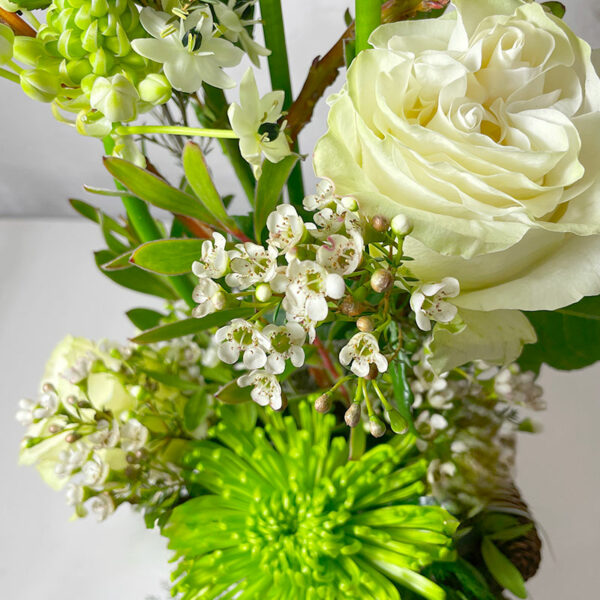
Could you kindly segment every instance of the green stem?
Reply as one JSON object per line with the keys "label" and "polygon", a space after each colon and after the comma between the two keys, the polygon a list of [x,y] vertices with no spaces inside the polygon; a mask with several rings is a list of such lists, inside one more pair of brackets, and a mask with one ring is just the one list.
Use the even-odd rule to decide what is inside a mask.
{"label": "green stem", "polygon": [[160,125],[156,126],[119,126],[115,128],[115,133],[121,136],[139,134],[154,134],[177,135],[183,135],[193,137],[207,137],[229,139],[238,139],[238,135],[233,131],[229,129],[214,129],[196,128],[181,126],[175,126]]}
{"label": "green stem", "polygon": [[[147,242],[156,240],[162,238],[161,232],[153,218],[146,203],[142,200],[138,198],[129,196],[123,196],[122,201],[129,219],[135,231],[142,242]],[[196,305],[192,297],[193,285],[187,277],[181,275],[179,276],[172,276],[168,278],[174,289],[187,304],[191,309]],[[108,136],[103,140],[105,152],[110,155],[114,147],[114,141]],[[125,189],[119,182],[115,182],[119,189]]]}
{"label": "green stem", "polygon": [[373,30],[379,26],[381,22],[381,0],[355,0],[355,5],[356,19],[355,23],[356,39],[356,54],[370,47],[368,41],[369,37]]}
{"label": "green stem", "polygon": [[[271,82],[273,90],[283,90],[285,94],[283,109],[287,110],[291,105],[293,99],[284,27],[281,4],[281,0],[259,0],[266,47],[271,50],[268,60]],[[291,204],[297,207],[301,207],[304,194],[301,163],[298,162],[290,175],[287,186]],[[300,153],[298,143],[294,142],[293,149],[296,153]]]}
{"label": "green stem", "polygon": [[16,74],[6,69],[0,68],[0,77],[4,78],[16,83],[20,83],[20,77]]}

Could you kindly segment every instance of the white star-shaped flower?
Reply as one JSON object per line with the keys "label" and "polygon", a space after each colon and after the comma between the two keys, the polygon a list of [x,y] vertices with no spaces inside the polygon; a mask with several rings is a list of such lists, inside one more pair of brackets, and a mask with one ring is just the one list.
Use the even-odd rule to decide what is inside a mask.
{"label": "white star-shaped flower", "polygon": [[235,250],[229,251],[231,273],[228,274],[225,279],[227,285],[243,290],[258,282],[270,282],[276,275],[278,253],[276,248],[270,245],[265,249],[263,246],[247,242],[243,244],[237,244]]}
{"label": "white star-shaped flower", "polygon": [[331,272],[341,275],[348,275],[354,272],[358,267],[362,259],[364,244],[362,237],[356,234],[349,237],[335,234],[326,238],[321,247],[317,250],[316,257],[317,262]]}
{"label": "white star-shaped flower", "polygon": [[281,374],[285,369],[285,363],[287,359],[290,359],[293,366],[300,367],[304,362],[304,351],[302,347],[306,338],[306,333],[300,324],[293,322],[288,322],[285,326],[278,326],[270,323],[262,330],[262,334],[269,340],[270,344],[269,354],[266,365],[266,370],[273,374]]}
{"label": "white star-shaped flower", "polygon": [[240,104],[232,103],[228,110],[228,114],[232,129],[239,137],[239,145],[242,156],[252,166],[255,177],[259,178],[262,171],[262,160],[263,154],[270,162],[277,163],[290,154],[290,147],[284,132],[285,123],[280,126],[278,122],[282,115],[283,104],[285,96],[283,91],[273,91],[260,98],[252,68],[247,70],[240,83]]}
{"label": "white star-shaped flower", "polygon": [[218,279],[226,274],[229,263],[229,257],[225,249],[226,241],[225,237],[217,232],[213,232],[213,240],[205,240],[202,245],[201,252],[201,258],[192,264],[192,270],[195,275],[200,278],[205,278]]}
{"label": "white star-shaped flower", "polygon": [[220,360],[228,364],[234,364],[238,360],[240,353],[243,353],[243,360],[244,366],[248,369],[260,369],[266,364],[267,358],[265,350],[269,350],[269,342],[262,333],[257,330],[253,324],[238,318],[231,321],[230,325],[220,328],[216,333],[214,338],[218,346],[218,356]]}
{"label": "white star-shaped flower", "polygon": [[236,8],[236,0],[229,0],[226,4],[223,2],[214,2],[213,6],[219,25],[219,30],[223,31],[224,37],[232,42],[239,42],[244,50],[255,65],[259,67],[259,56],[268,56],[272,52],[254,40],[248,32],[246,27],[259,23],[260,21],[245,19],[241,18],[247,8],[256,3],[256,0],[251,0],[242,4]]}
{"label": "white star-shaped flower", "polygon": [[351,365],[350,370],[359,377],[364,377],[369,374],[371,363],[377,367],[379,373],[385,372],[388,367],[388,361],[380,351],[377,339],[370,333],[361,332],[354,335],[340,352],[339,357],[341,364],[345,366]]}
{"label": "white star-shaped flower", "polygon": [[144,28],[155,39],[143,38],[134,40],[130,43],[135,52],[151,60],[163,64],[164,74],[175,89],[189,93],[196,92],[204,82],[218,88],[228,88],[235,87],[235,82],[223,72],[222,67],[232,67],[240,63],[244,53],[229,41],[215,36],[211,12],[206,6],[193,11],[184,19],[180,19],[178,28],[170,24],[172,16],[145,6],[140,13],[140,20]]}
{"label": "white star-shaped flower", "polygon": [[251,395],[252,400],[261,406],[266,406],[270,405],[273,410],[280,410],[283,405],[281,387],[279,382],[276,376],[265,371],[254,370],[249,373],[242,376],[237,380],[240,387],[254,386]]}
{"label": "white star-shaped flower", "polygon": [[446,277],[439,283],[431,283],[420,286],[411,296],[410,305],[415,314],[417,324],[420,329],[424,331],[431,331],[431,320],[443,323],[449,323],[456,317],[457,311],[456,306],[444,300],[446,298],[453,298],[459,295],[460,291],[459,281],[452,277]]}
{"label": "white star-shaped flower", "polygon": [[334,184],[330,181],[326,179],[322,179],[316,186],[316,193],[305,197],[303,203],[304,208],[309,211],[318,211],[331,206],[336,202],[335,189]]}
{"label": "white star-shaped flower", "polygon": [[120,429],[121,438],[120,447],[126,452],[132,452],[141,449],[146,444],[149,434],[149,430],[136,419],[129,419]]}

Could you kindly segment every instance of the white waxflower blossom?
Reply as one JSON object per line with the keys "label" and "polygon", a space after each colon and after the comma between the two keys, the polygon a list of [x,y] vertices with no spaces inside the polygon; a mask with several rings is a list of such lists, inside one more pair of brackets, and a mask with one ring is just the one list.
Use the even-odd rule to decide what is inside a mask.
{"label": "white waxflower blossom", "polygon": [[305,229],[303,220],[297,213],[296,209],[290,205],[284,204],[279,206],[267,217],[267,227],[270,233],[268,241],[269,244],[279,249],[282,253],[286,253],[299,243],[302,239]]}
{"label": "white waxflower blossom", "polygon": [[334,273],[328,273],[325,268],[313,261],[305,261],[293,260],[288,266],[286,275],[290,282],[285,291],[286,295],[284,299],[283,307],[289,315],[304,313],[312,321],[323,321],[328,315],[327,297],[339,299],[344,295],[345,285],[343,278],[339,275]]}
{"label": "white waxflower blossom", "polygon": [[149,484],[153,486],[168,487],[175,485],[178,482],[169,473],[157,469],[151,468],[148,472],[147,476],[147,480]]}
{"label": "white waxflower blossom", "polygon": [[251,392],[252,400],[261,406],[265,406],[269,405],[273,410],[280,410],[283,405],[281,386],[276,376],[265,371],[254,370],[249,373],[242,376],[237,380],[240,387],[254,386]]}
{"label": "white waxflower blossom", "polygon": [[291,153],[289,144],[284,132],[285,122],[281,126],[277,123],[281,118],[284,99],[284,92],[279,90],[267,93],[264,97],[260,97],[252,69],[248,69],[240,82],[240,104],[232,103],[228,110],[228,114],[232,129],[239,137],[239,145],[241,154],[252,167],[255,177],[259,178],[262,171],[262,158],[263,154],[270,162],[276,163],[280,161]]}
{"label": "white waxflower blossom", "polygon": [[410,383],[411,390],[414,396],[413,408],[421,407],[425,401],[432,407],[439,410],[451,408],[453,405],[452,400],[455,394],[449,385],[447,378],[448,373],[437,375],[433,370],[428,360],[428,356],[423,353],[423,351],[420,351],[413,356],[415,363],[412,370],[415,377]]}
{"label": "white waxflower blossom", "polygon": [[30,399],[24,398],[18,401],[18,410],[15,416],[17,420],[21,425],[26,427],[32,424],[34,420],[33,413],[37,406],[37,402]]}
{"label": "white waxflower blossom", "polygon": [[411,296],[410,305],[415,313],[416,321],[419,328],[424,331],[431,331],[431,320],[443,323],[449,323],[457,316],[457,310],[456,306],[444,300],[446,298],[453,298],[458,296],[460,292],[460,288],[458,280],[452,277],[446,277],[439,283],[431,283],[420,286]]}
{"label": "white waxflower blossom", "polygon": [[257,330],[253,324],[238,318],[231,321],[230,325],[220,328],[216,333],[214,339],[218,346],[218,355],[219,359],[228,364],[233,364],[238,360],[240,353],[243,353],[243,360],[244,366],[248,369],[260,369],[266,364],[267,358],[265,350],[269,348],[269,342],[261,332]]}
{"label": "white waxflower blossom", "polygon": [[545,403],[542,399],[543,391],[542,387],[535,383],[536,377],[532,371],[520,372],[518,364],[513,364],[499,371],[494,380],[494,389],[500,399],[508,403],[524,406],[536,410],[543,410],[545,407]]}
{"label": "white waxflower blossom", "polygon": [[277,266],[277,259],[278,253],[276,248],[270,245],[266,249],[262,246],[249,242],[241,244],[236,244],[236,249],[229,251],[230,263],[231,272],[225,277],[226,283],[230,286],[243,290],[258,282],[268,282],[275,277]]}
{"label": "white waxflower blossom", "polygon": [[86,486],[95,487],[101,486],[107,479],[110,469],[108,465],[95,453],[90,460],[83,464],[82,468],[83,482]]}
{"label": "white waxflower blossom", "polygon": [[74,506],[83,502],[84,496],[84,491],[82,486],[74,483],[69,483],[66,488],[65,495],[66,497],[66,501],[69,506]]}
{"label": "white waxflower blossom", "polygon": [[215,2],[213,5],[216,16],[219,23],[219,30],[223,32],[224,37],[234,43],[239,42],[244,50],[248,55],[253,64],[259,67],[259,56],[269,56],[272,51],[262,46],[251,37],[246,28],[261,21],[243,19],[242,16],[248,7],[256,3],[256,0],[251,0],[243,3],[236,8],[237,0],[228,0],[228,3],[220,2]]}
{"label": "white waxflower blossom", "polygon": [[415,421],[415,427],[423,439],[430,439],[436,436],[438,432],[448,428],[448,422],[444,416],[438,413],[431,413],[426,410],[421,412]]}
{"label": "white waxflower blossom", "polygon": [[207,278],[200,278],[199,282],[193,290],[192,298],[197,303],[192,312],[192,316],[196,318],[200,318],[222,309],[225,305],[226,299],[222,288],[211,279]]}
{"label": "white waxflower blossom", "polygon": [[130,419],[125,424],[120,427],[120,447],[126,452],[133,452],[142,448],[147,442],[149,435],[149,430],[136,419]]}
{"label": "white waxflower blossom", "polygon": [[372,363],[376,366],[379,373],[385,372],[388,367],[388,361],[380,351],[377,339],[370,333],[361,332],[354,335],[340,352],[339,357],[341,364],[345,366],[352,364],[350,368],[353,373],[359,377],[364,377],[368,375]]}
{"label": "white waxflower blossom", "polygon": [[95,432],[87,436],[87,440],[94,449],[112,448],[116,446],[120,437],[118,424],[115,419],[111,422],[104,419],[97,422],[97,428]]}
{"label": "white waxflower blossom", "polygon": [[21,399],[18,404],[19,409],[16,414],[16,418],[19,423],[24,426],[30,425],[36,421],[47,418],[53,415],[57,412],[59,405],[59,400],[57,395],[54,391],[50,390],[42,393],[37,401],[29,399]]}
{"label": "white waxflower blossom", "polygon": [[225,249],[226,241],[225,237],[217,232],[213,232],[213,241],[209,240],[205,240],[202,245],[201,254],[201,258],[192,264],[192,271],[198,278],[206,278],[217,279],[224,276],[227,271],[229,263],[229,257]]}
{"label": "white waxflower blossom", "polygon": [[172,87],[183,92],[192,93],[198,91],[204,82],[218,88],[235,88],[235,82],[223,72],[222,67],[232,67],[240,63],[244,53],[229,41],[215,35],[211,12],[206,6],[191,12],[185,19],[180,19],[179,29],[168,22],[173,18],[169,14],[146,7],[140,12],[140,20],[144,28],[152,37],[133,40],[131,45],[135,52],[151,60],[163,64],[164,73]]}
{"label": "white waxflower blossom", "polygon": [[82,467],[90,455],[90,449],[80,442],[73,443],[66,449],[61,451],[58,456],[58,460],[54,468],[55,474],[59,477],[68,477],[76,470]]}
{"label": "white waxflower blossom", "polygon": [[94,361],[94,356],[90,353],[86,353],[86,354],[78,357],[64,370],[60,374],[60,376],[75,385],[86,379],[89,374]]}
{"label": "white waxflower blossom", "polygon": [[349,237],[335,234],[326,238],[321,247],[317,250],[316,257],[316,261],[330,272],[336,273],[340,275],[348,275],[354,272],[358,267],[362,259],[364,244],[362,237],[356,234]]}
{"label": "white waxflower blossom", "polygon": [[94,514],[98,521],[102,521],[115,511],[114,501],[108,492],[103,492],[90,499],[89,505],[90,511]]}
{"label": "white waxflower blossom", "polygon": [[303,201],[304,208],[308,211],[319,211],[336,203],[335,188],[332,182],[326,179],[322,179],[316,186],[316,194],[306,196]]}
{"label": "white waxflower blossom", "polygon": [[349,235],[360,235],[362,238],[362,228],[360,218],[357,213],[350,210],[342,203],[338,203],[334,208],[328,207],[322,209],[313,215],[314,226],[309,228],[311,235],[316,238],[322,240],[334,234],[343,233],[343,229]]}
{"label": "white waxflower blossom", "polygon": [[281,374],[285,369],[285,360],[290,359],[293,366],[300,367],[304,362],[304,351],[302,347],[306,338],[306,332],[300,324],[293,322],[288,322],[286,325],[280,326],[269,324],[262,330],[262,334],[269,340],[270,344],[269,354],[265,368],[269,373],[276,374]]}

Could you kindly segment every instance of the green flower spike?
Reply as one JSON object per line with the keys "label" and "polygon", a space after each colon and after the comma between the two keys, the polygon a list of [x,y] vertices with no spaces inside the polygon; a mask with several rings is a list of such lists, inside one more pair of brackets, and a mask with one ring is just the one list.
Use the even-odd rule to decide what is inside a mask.
{"label": "green flower spike", "polygon": [[430,600],[443,600],[446,592],[417,571],[434,561],[455,560],[451,539],[459,523],[441,507],[419,505],[427,463],[422,460],[406,460],[414,445],[414,438],[397,436],[391,443],[380,444],[356,461],[348,461],[348,443],[344,437],[331,437],[336,418],[316,413],[305,403],[298,404],[298,420],[269,411],[262,412],[265,426],[247,431],[225,413],[213,433],[214,441],[199,442],[186,459],[192,496],[198,488],[201,494],[176,508],[163,531],[179,560],[173,592],[181,595],[182,600],[209,599],[256,599],[299,600],[376,598],[380,600],[400,600],[398,583]]}

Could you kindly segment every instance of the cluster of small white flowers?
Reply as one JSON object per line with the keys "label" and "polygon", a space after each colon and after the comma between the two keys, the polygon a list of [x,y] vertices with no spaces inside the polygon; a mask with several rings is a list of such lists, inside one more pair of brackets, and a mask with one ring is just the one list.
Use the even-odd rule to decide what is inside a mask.
{"label": "cluster of small white flowers", "polygon": [[419,286],[413,291],[411,296],[410,305],[414,312],[417,324],[420,329],[424,331],[431,331],[431,321],[443,323],[449,323],[455,319],[458,311],[456,306],[449,302],[445,301],[445,298],[453,298],[458,296],[460,292],[460,286],[458,280],[452,277],[445,277],[438,283],[429,283]]}

